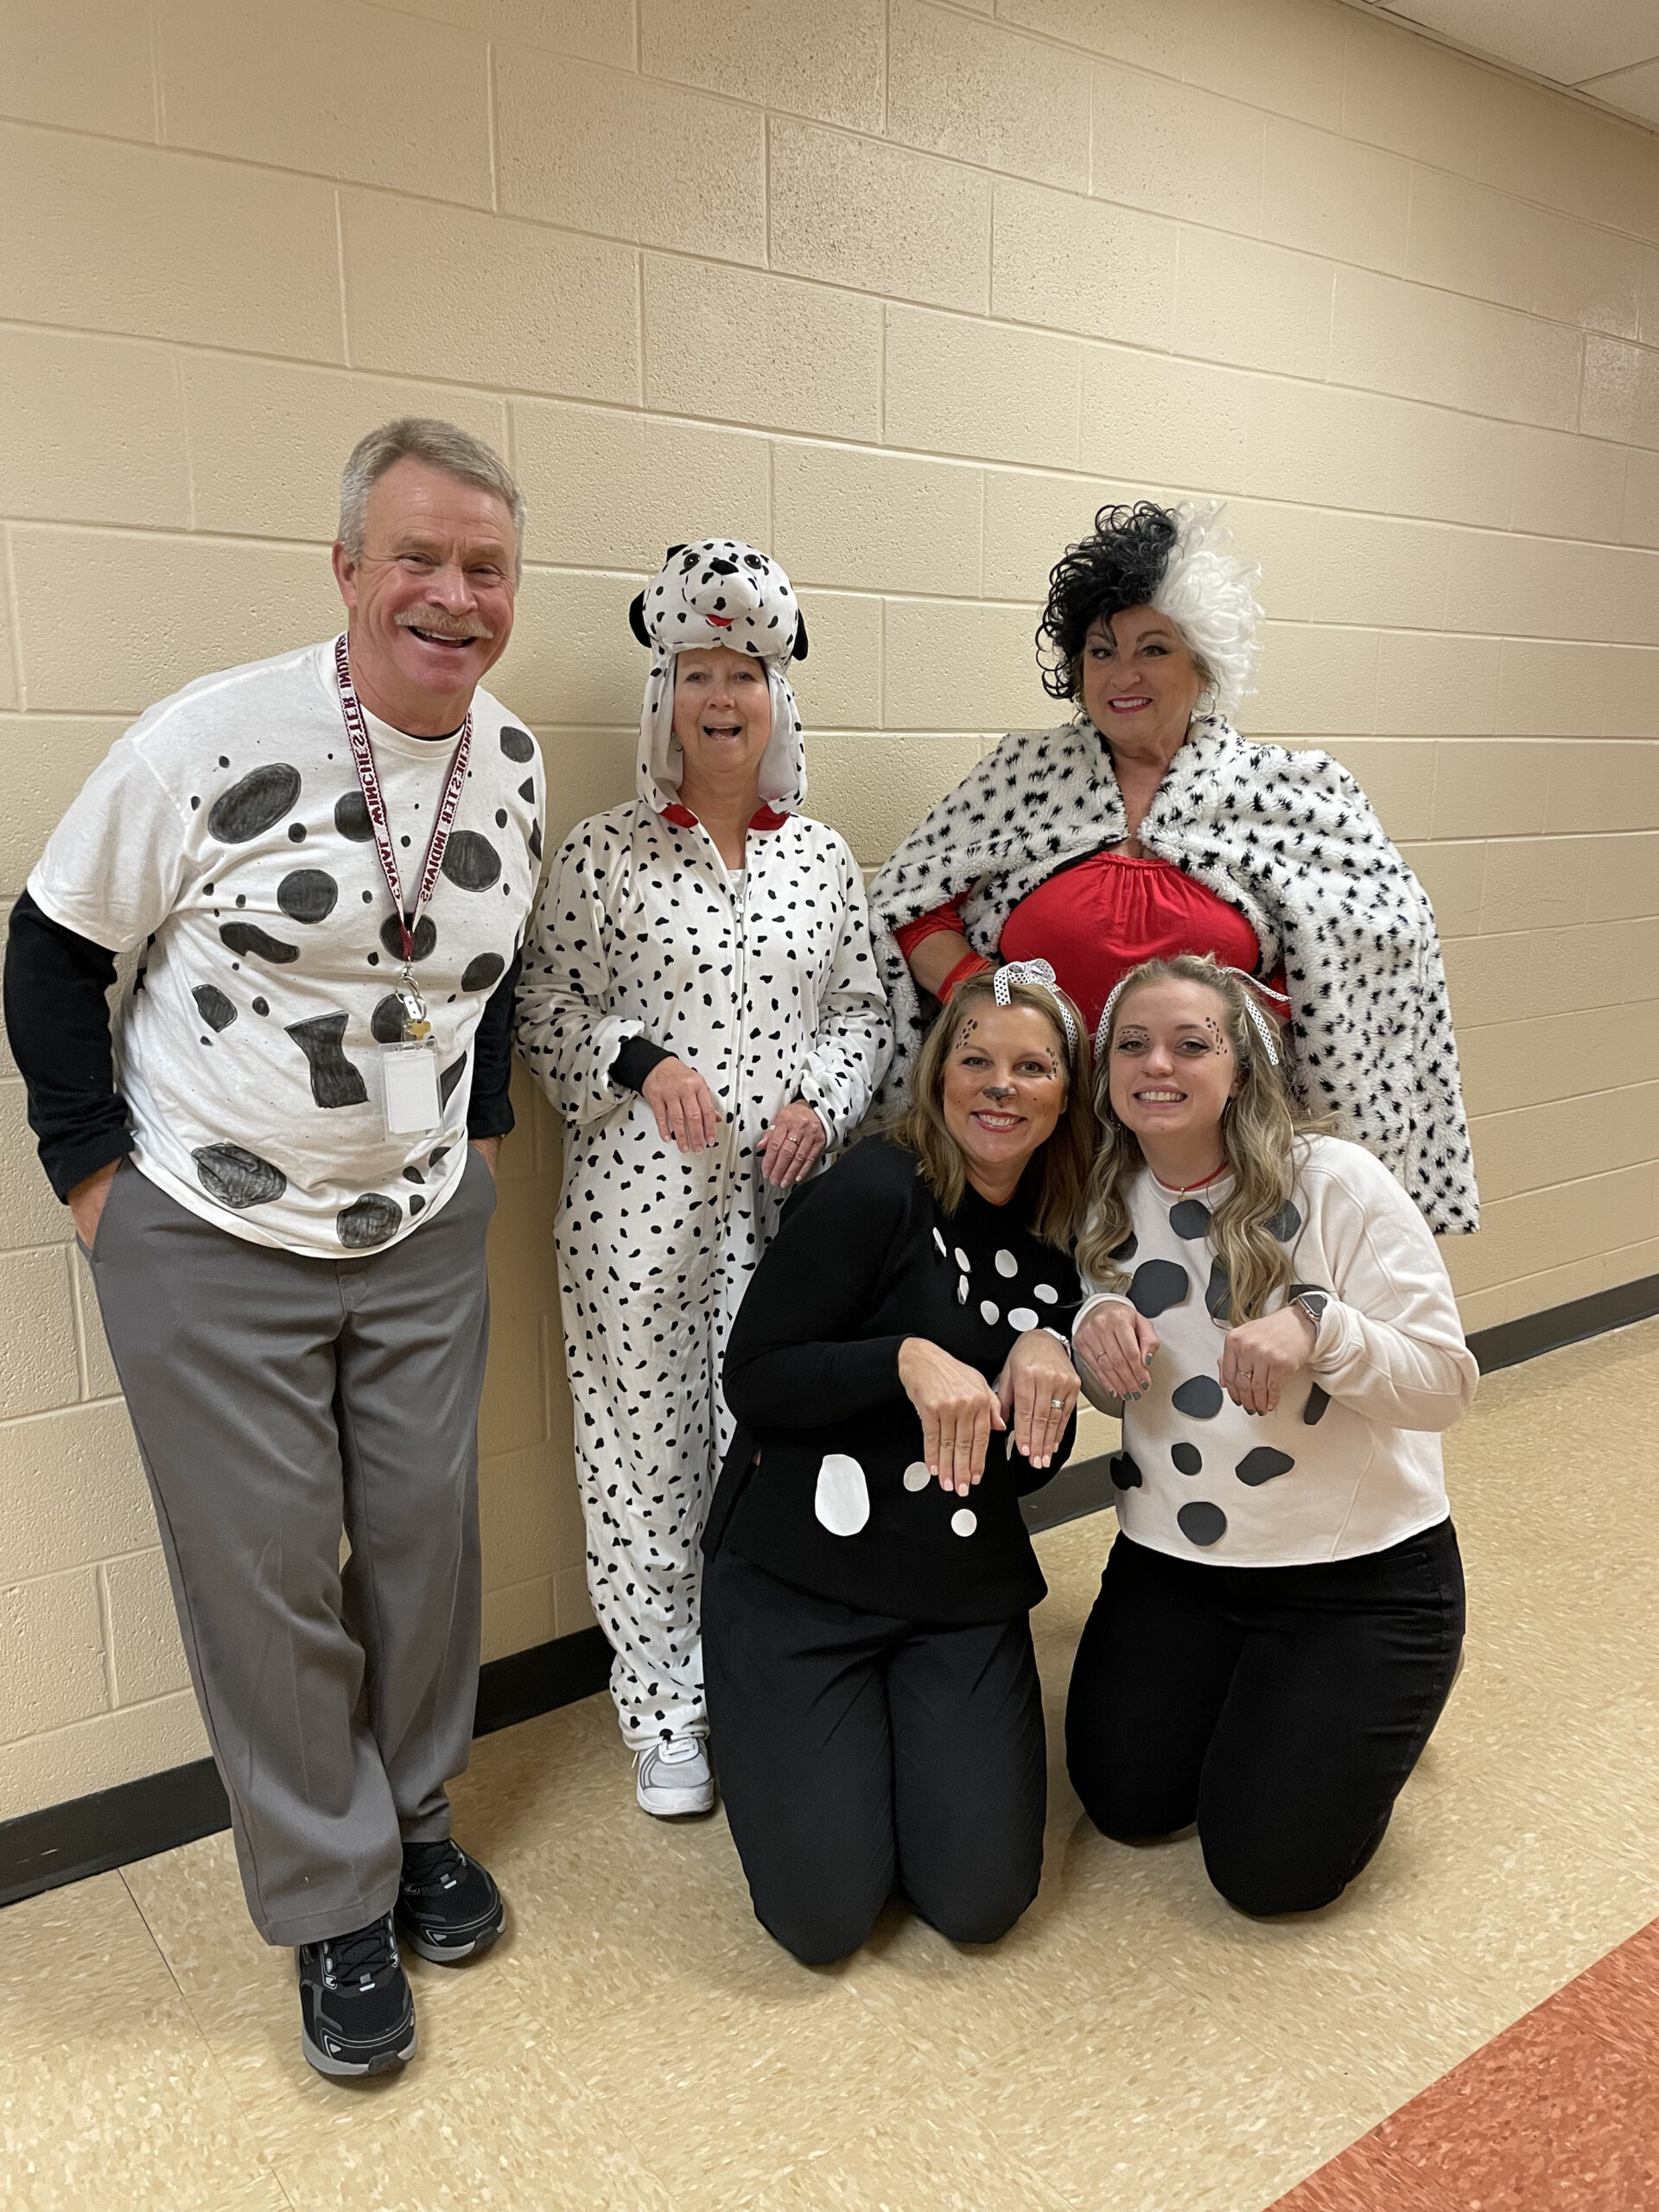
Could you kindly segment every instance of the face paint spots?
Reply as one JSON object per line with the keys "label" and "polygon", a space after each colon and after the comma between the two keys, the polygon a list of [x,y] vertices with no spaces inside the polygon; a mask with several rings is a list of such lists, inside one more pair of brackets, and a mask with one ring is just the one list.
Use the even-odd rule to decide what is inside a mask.
{"label": "face paint spots", "polygon": [[1291,1470],[1295,1463],[1293,1457],[1274,1448],[1263,1446],[1254,1448],[1237,1463],[1235,1472],[1239,1480],[1252,1487],[1258,1487]]}
{"label": "face paint spots", "polygon": [[500,876],[502,863],[496,848],[485,836],[474,831],[463,830],[453,832],[446,846],[440,873],[460,889],[479,893],[492,887]]}
{"label": "face paint spots", "polygon": [[252,771],[221,794],[209,810],[207,830],[215,839],[227,844],[245,844],[271,829],[290,811],[299,798],[302,782],[298,770],[287,763],[268,763]]}
{"label": "face paint spots", "polygon": [[1171,1448],[1172,1461],[1177,1471],[1185,1476],[1194,1477],[1202,1471],[1202,1456],[1198,1447],[1188,1442],[1177,1442]]}
{"label": "face paint spots", "polygon": [[[437,938],[435,927],[429,916],[424,914],[420,917],[413,933],[412,962],[418,963],[429,957],[436,946]],[[402,961],[401,933],[397,918],[388,914],[378,932],[380,944],[390,957]]]}
{"label": "face paint spots", "polygon": [[297,869],[286,875],[277,887],[276,902],[281,911],[290,919],[308,925],[320,923],[331,912],[338,899],[339,887],[334,877],[321,869]]}
{"label": "face paint spots", "polygon": [[336,1215],[336,1230],[341,1245],[348,1249],[369,1249],[384,1243],[397,1232],[403,1222],[403,1211],[395,1200],[377,1192],[363,1195]]}
{"label": "face paint spots", "polygon": [[372,842],[374,832],[364,796],[360,790],[353,790],[342,794],[336,801],[334,809],[334,820],[336,830],[341,836],[353,842]]}
{"label": "face paint spots", "polygon": [[500,955],[486,951],[470,961],[462,974],[461,987],[464,992],[475,992],[491,988],[504,972],[506,963]]}
{"label": "face paint spots", "polygon": [[1219,1507],[1204,1501],[1193,1501],[1181,1506],[1176,1516],[1178,1525],[1190,1541],[1201,1548],[1211,1547],[1225,1533],[1227,1526],[1226,1516]]}
{"label": "face paint spots", "polygon": [[1302,1415],[1303,1423],[1310,1427],[1318,1424],[1331,1403],[1329,1395],[1316,1382],[1312,1387]]}
{"label": "face paint spots", "polygon": [[283,1171],[252,1153],[232,1144],[217,1144],[197,1149],[194,1154],[199,1180],[209,1196],[227,1207],[238,1211],[281,1198],[288,1185]]}
{"label": "face paint spots", "polygon": [[1150,1319],[1187,1298],[1192,1281],[1186,1268],[1174,1262],[1155,1259],[1146,1262],[1136,1269],[1127,1291],[1129,1300],[1142,1316]]}
{"label": "face paint spots", "polygon": [[1175,1235],[1185,1241],[1202,1240],[1207,1234],[1213,1218],[1209,1207],[1201,1201],[1189,1198],[1181,1200],[1169,1211],[1170,1225]]}
{"label": "face paint spots", "polygon": [[193,987],[192,995],[203,1020],[216,1033],[223,1033],[237,1018],[237,1008],[226,995],[214,986],[209,984]]}
{"label": "face paint spots", "polygon": [[287,964],[299,959],[298,947],[274,938],[256,925],[249,923],[235,921],[221,925],[219,931],[220,939],[230,951],[240,957],[254,955],[274,965]]}
{"label": "face paint spots", "polygon": [[533,740],[528,733],[512,725],[504,725],[499,734],[500,750],[508,760],[519,764],[528,763],[532,758],[535,749]]}
{"label": "face paint spots", "polygon": [[1141,1487],[1143,1479],[1141,1471],[1135,1460],[1127,1451],[1120,1451],[1109,1459],[1108,1469],[1114,1488],[1122,1491]]}
{"label": "face paint spots", "polygon": [[313,1100],[318,1107],[329,1110],[366,1103],[368,1090],[360,1070],[345,1056],[340,1046],[348,1019],[344,1012],[312,1017],[287,1027],[285,1032],[299,1047],[308,1060]]}
{"label": "face paint spots", "polygon": [[1224,1402],[1224,1394],[1217,1377],[1200,1375],[1191,1378],[1178,1386],[1172,1395],[1172,1403],[1175,1409],[1190,1418],[1209,1421],[1218,1414]]}

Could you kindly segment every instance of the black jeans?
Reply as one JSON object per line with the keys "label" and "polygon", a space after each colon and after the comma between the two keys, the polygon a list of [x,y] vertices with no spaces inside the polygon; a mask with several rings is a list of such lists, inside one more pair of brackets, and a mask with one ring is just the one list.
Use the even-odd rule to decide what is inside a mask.
{"label": "black jeans", "polygon": [[940,1932],[959,1942],[989,1943],[1003,1935],[1035,1897],[1040,1874],[1047,1776],[1043,1713],[1027,1615],[988,1624],[931,1624],[868,1613],[792,1588],[724,1548],[706,1562],[702,1596],[703,1660],[712,1753],[730,1825],[761,1925],[804,1963],[828,1963],[856,1949],[896,1888]]}
{"label": "black jeans", "polygon": [[1233,1567],[1172,1558],[1118,1535],[1076,1656],[1065,1717],[1068,1770],[1086,1811],[1103,1833],[1127,1842],[1168,1834],[1196,1821],[1210,1880],[1233,1905],[1255,1916],[1313,1909],[1332,1902],[1377,1849],[1398,1794],[1427,1744],[1451,1688],[1465,1628],[1464,1581],[1455,1534],[1450,1520],[1379,1553],[1337,1562],[1283,1567]]}

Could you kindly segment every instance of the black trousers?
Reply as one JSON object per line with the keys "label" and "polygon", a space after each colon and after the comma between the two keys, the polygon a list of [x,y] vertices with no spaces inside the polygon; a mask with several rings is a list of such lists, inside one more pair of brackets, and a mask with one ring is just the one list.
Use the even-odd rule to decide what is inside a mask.
{"label": "black trousers", "polygon": [[1397,1796],[1427,1743],[1450,1692],[1465,1628],[1464,1580],[1454,1530],[1449,1521],[1380,1553],[1339,1562],[1285,1567],[1233,1567],[1175,1559],[1117,1536],[1076,1656],[1065,1717],[1068,1770],[1085,1809],[1102,1831],[1125,1842],[1157,1838],[1197,1822],[1207,1871],[1216,1888],[1238,1909],[1257,1916],[1319,1908],[1334,1900],[1377,1849]]}
{"label": "black trousers", "polygon": [[792,1588],[724,1548],[706,1563],[702,1597],[703,1660],[713,1761],[759,1921],[804,1963],[824,1964],[855,1950],[896,1889],[935,1927],[955,1942],[987,1943],[1002,1936],[1035,1897],[1040,1874],[1047,1772],[1042,1706],[1027,1616],[984,1625],[930,1624],[864,1612]]}

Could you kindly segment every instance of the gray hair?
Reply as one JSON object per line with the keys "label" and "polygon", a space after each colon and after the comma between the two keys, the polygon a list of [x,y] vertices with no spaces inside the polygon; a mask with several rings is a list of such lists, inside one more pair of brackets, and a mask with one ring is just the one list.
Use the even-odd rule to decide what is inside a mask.
{"label": "gray hair", "polygon": [[515,580],[521,578],[526,509],[524,497],[512,474],[490,446],[454,424],[439,419],[410,416],[396,419],[365,435],[353,449],[342,473],[338,536],[348,556],[358,561],[364,553],[369,494],[375,482],[402,458],[412,458],[499,498],[510,511],[515,531]]}

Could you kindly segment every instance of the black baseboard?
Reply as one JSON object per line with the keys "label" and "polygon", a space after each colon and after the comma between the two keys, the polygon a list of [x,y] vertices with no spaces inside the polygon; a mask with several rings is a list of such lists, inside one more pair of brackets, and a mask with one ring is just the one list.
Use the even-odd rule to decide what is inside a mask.
{"label": "black baseboard", "polygon": [[1472,1333],[1467,1341],[1484,1374],[1659,1314],[1659,1274],[1603,1290],[1585,1298]]}
{"label": "black baseboard", "polygon": [[[0,1822],[0,1908],[41,1891],[137,1860],[227,1827],[227,1804],[213,1761],[202,1760]],[[490,1662],[480,1671],[474,1734],[487,1734],[603,1690],[608,1677],[610,1649],[601,1630],[596,1627]],[[1497,1370],[1659,1313],[1659,1274],[1484,1331],[1468,1340],[1484,1372]],[[1103,1509],[1112,1500],[1108,1458],[1099,1456],[1071,1465],[1024,1503],[1026,1522],[1034,1533]]]}
{"label": "black baseboard", "polygon": [[[213,1761],[206,1758],[0,1822],[0,1908],[51,1888],[118,1867],[228,1827],[228,1803]],[[597,1626],[486,1662],[480,1669],[474,1727],[474,1737],[486,1735],[603,1690],[608,1681],[612,1651]]]}
{"label": "black baseboard", "polygon": [[1103,1455],[1069,1464],[1050,1483],[1021,1501],[1021,1512],[1027,1529],[1034,1535],[1101,1510],[1111,1503],[1114,1495],[1109,1472],[1110,1455]]}

